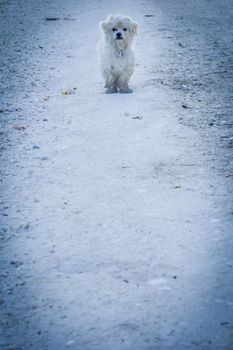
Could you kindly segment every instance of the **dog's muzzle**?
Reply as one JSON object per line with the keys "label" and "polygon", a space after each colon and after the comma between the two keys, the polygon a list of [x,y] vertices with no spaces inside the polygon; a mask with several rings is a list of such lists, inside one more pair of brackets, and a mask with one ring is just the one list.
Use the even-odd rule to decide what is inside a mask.
{"label": "dog's muzzle", "polygon": [[123,40],[122,34],[119,32],[117,33],[116,34],[116,39],[119,40]]}

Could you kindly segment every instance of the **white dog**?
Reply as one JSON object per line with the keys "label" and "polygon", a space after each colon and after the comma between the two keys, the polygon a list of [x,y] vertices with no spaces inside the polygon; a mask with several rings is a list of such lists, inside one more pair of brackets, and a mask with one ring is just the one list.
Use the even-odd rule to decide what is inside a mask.
{"label": "white dog", "polygon": [[105,81],[106,93],[115,93],[119,90],[120,93],[130,93],[133,91],[128,86],[128,82],[134,71],[135,59],[134,54],[131,48],[134,35],[136,35],[138,30],[138,25],[129,17],[119,15],[114,16],[109,16],[105,22],[100,22],[100,26],[103,32],[103,38],[100,44],[100,49],[101,69]]}

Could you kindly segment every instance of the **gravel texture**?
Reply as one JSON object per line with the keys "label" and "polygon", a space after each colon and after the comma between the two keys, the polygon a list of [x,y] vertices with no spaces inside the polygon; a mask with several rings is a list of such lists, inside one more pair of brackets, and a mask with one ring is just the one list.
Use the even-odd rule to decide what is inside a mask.
{"label": "gravel texture", "polygon": [[[7,350],[209,350],[233,350],[233,185],[233,54],[233,8],[231,0],[106,1],[48,0],[33,1],[0,0],[0,116],[1,120],[0,233],[0,350]],[[98,23],[110,13],[128,14],[139,22],[140,30],[135,46],[137,66],[130,85],[135,91],[129,95],[105,95],[96,50],[100,35]]]}

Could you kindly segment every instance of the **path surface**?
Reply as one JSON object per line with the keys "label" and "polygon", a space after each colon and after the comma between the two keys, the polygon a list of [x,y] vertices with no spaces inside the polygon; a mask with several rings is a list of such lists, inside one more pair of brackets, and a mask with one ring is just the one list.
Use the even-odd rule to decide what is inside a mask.
{"label": "path surface", "polygon": [[[233,177],[232,142],[232,103],[233,99],[232,38],[233,7],[230,0],[194,1],[182,0],[132,1],[96,1],[56,0],[26,1],[0,0],[0,8],[1,138],[1,233],[0,350],[63,350],[68,348],[78,350],[233,350],[233,236],[232,181]],[[131,83],[135,93],[129,95],[107,95],[103,93],[103,87],[96,56],[96,46],[100,36],[98,23],[107,13],[128,13],[140,23],[140,33],[135,44],[137,67]],[[53,21],[46,21],[45,17],[58,17]],[[66,95],[67,90],[75,93]]]}

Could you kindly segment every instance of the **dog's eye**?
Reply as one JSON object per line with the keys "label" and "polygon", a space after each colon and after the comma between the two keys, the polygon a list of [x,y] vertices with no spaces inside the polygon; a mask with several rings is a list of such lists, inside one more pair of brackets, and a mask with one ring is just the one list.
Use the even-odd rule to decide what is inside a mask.
{"label": "dog's eye", "polygon": [[127,31],[127,28],[123,28],[123,31]]}
{"label": "dog's eye", "polygon": [[114,32],[118,30],[116,28],[112,28],[113,33]]}

